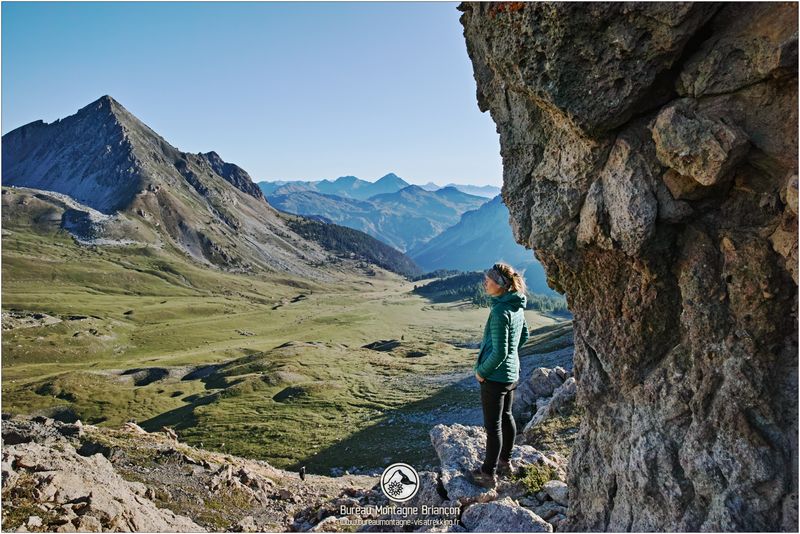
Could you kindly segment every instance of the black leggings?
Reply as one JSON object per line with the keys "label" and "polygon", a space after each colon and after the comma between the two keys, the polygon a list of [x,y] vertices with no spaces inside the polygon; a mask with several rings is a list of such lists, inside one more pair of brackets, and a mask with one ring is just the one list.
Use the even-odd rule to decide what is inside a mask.
{"label": "black leggings", "polygon": [[487,436],[486,449],[486,457],[481,469],[484,473],[493,474],[499,460],[509,461],[516,436],[516,426],[512,411],[514,392],[517,386],[517,382],[506,383],[484,380],[481,384],[481,400],[483,409],[484,421]]}

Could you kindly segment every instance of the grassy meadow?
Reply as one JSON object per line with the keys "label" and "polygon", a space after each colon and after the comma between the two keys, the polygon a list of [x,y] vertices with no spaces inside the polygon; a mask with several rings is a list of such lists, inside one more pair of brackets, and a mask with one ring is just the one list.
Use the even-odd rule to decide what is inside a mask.
{"label": "grassy meadow", "polygon": [[[129,419],[152,431],[166,425],[175,428],[182,441],[220,451],[266,460],[278,467],[295,468],[305,464],[310,472],[328,474],[332,467],[380,468],[392,460],[421,465],[436,462],[427,434],[437,413],[479,408],[478,389],[471,377],[471,366],[488,311],[465,302],[435,303],[411,292],[416,283],[378,268],[375,276],[356,276],[331,286],[280,275],[236,275],[200,266],[171,251],[142,246],[85,246],[37,218],[7,217],[4,211],[2,245],[2,411],[10,413],[37,413],[115,428]],[[565,333],[570,323],[528,311],[529,327],[542,329],[542,340],[553,346],[553,333]],[[381,340],[397,340],[371,349],[364,346]]]}

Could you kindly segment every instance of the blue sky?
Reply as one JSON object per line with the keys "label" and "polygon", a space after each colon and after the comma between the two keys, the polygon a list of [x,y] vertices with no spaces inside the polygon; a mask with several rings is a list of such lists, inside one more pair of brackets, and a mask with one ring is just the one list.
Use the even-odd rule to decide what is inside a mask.
{"label": "blue sky", "polygon": [[75,3],[2,2],[2,133],[39,119],[49,122],[70,114],[108,93],[177,148],[189,152],[216,150],[224,159],[244,167],[255,180],[318,179],[352,175],[372,181],[391,171],[413,183],[501,184],[502,174],[498,137],[490,117],[477,109],[474,81],[455,2]]}

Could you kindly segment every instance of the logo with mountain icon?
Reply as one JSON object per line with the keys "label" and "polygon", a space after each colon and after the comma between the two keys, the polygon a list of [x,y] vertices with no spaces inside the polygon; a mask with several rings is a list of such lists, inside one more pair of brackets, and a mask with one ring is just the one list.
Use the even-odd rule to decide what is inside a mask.
{"label": "logo with mountain icon", "polygon": [[416,470],[410,465],[403,463],[394,463],[386,468],[381,477],[381,488],[386,497],[395,502],[404,502],[415,496],[419,488],[420,482],[419,476]]}

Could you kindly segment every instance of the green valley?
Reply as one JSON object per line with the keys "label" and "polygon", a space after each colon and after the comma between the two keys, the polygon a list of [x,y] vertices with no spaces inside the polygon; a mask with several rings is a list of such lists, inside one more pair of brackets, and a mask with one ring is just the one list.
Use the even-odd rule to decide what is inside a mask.
{"label": "green valley", "polygon": [[[5,413],[44,413],[56,418],[114,427],[132,419],[151,432],[169,425],[183,441],[209,449],[266,460],[279,467],[296,468],[305,464],[310,472],[329,473],[331,468],[376,468],[390,461],[434,462],[428,431],[434,422],[475,414],[480,408],[477,387],[471,377],[472,360],[488,310],[464,301],[437,303],[412,292],[416,283],[374,266],[351,272],[333,284],[280,273],[236,274],[202,265],[171,249],[140,245],[80,245],[65,231],[46,222],[46,211],[36,209],[35,203],[18,207],[28,197],[13,188],[4,190],[2,388]],[[557,330],[570,322],[528,311],[531,329]]]}

